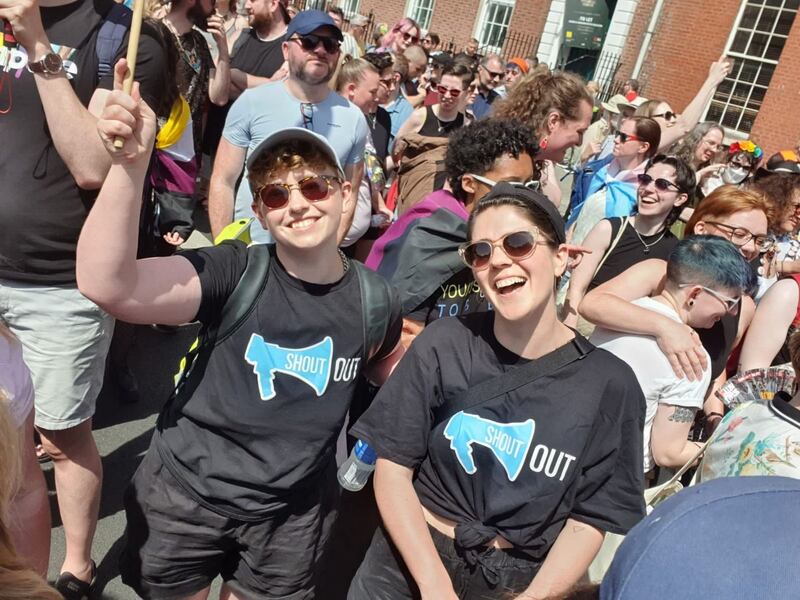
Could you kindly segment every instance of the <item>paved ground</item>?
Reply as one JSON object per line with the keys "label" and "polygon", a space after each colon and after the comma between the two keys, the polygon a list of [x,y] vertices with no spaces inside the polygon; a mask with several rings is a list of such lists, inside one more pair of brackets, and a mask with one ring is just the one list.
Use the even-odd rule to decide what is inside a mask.
{"label": "paved ground", "polygon": [[[178,362],[189,346],[196,332],[195,327],[186,327],[173,334],[162,334],[148,327],[138,327],[129,357],[131,368],[138,377],[141,399],[135,404],[126,404],[120,401],[120,394],[112,375],[107,373],[106,381],[98,403],[94,426],[95,438],[103,459],[104,477],[99,523],[92,554],[98,565],[98,576],[95,599],[128,600],[138,597],[131,589],[123,585],[119,577],[117,563],[125,520],[122,508],[122,494],[149,444],[157,414],[171,391],[173,374],[177,371]],[[51,466],[45,466],[45,473],[51,493],[51,506],[53,517],[53,535],[49,579],[55,579],[64,556],[64,538],[56,503]],[[208,245],[207,238],[195,233],[187,245],[192,246]]]}

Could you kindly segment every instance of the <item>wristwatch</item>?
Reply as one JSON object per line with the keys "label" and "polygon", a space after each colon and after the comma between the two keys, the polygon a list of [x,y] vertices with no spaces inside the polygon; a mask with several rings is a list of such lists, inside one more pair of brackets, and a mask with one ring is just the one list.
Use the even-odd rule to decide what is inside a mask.
{"label": "wristwatch", "polygon": [[50,75],[56,75],[63,71],[63,61],[60,55],[50,52],[37,61],[30,61],[27,66],[28,70],[32,73]]}

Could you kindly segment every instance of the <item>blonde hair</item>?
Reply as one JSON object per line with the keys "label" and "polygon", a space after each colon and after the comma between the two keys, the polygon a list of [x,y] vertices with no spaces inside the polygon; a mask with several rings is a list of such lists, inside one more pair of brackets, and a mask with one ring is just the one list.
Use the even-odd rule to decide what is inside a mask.
{"label": "blonde hair", "polygon": [[[8,525],[8,513],[11,502],[18,489],[21,476],[21,465],[19,451],[20,433],[12,421],[6,409],[8,399],[6,394],[0,387],[0,600],[62,600],[61,595],[51,588],[31,569],[20,560],[15,551]],[[25,440],[31,444],[33,440]]]}
{"label": "blonde hair", "polygon": [[341,66],[336,79],[336,90],[341,93],[348,84],[360,82],[369,70],[379,75],[378,71],[373,64],[366,60],[361,58],[354,58],[347,54]]}

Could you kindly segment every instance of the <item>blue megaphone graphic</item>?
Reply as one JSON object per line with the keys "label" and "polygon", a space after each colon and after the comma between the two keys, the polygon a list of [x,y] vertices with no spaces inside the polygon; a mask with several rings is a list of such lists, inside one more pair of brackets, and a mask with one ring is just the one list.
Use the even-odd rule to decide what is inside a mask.
{"label": "blue megaphone graphic", "polygon": [[253,366],[253,371],[257,376],[261,399],[270,401],[275,395],[274,379],[277,371],[299,379],[311,387],[319,398],[324,393],[328,384],[331,371],[333,348],[332,339],[328,336],[316,344],[303,348],[296,349],[284,348],[276,344],[266,343],[261,335],[252,334],[245,353],[245,360]]}
{"label": "blue megaphone graphic", "polygon": [[493,421],[461,411],[451,417],[444,430],[444,436],[451,441],[450,447],[454,451],[459,462],[468,474],[474,474],[477,470],[473,457],[473,444],[479,444],[491,450],[504,469],[510,481],[514,481],[520,473],[533,438],[535,427],[534,419],[529,419],[523,422],[506,424]]}

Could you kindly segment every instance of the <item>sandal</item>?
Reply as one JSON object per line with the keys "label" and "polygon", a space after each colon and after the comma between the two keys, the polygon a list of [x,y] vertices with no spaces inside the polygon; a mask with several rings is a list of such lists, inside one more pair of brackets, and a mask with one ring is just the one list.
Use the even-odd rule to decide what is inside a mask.
{"label": "sandal", "polygon": [[79,579],[69,572],[62,572],[58,577],[54,585],[56,589],[62,596],[66,600],[88,600],[95,584],[96,576],[96,563],[92,559],[91,564],[91,582],[86,582]]}

